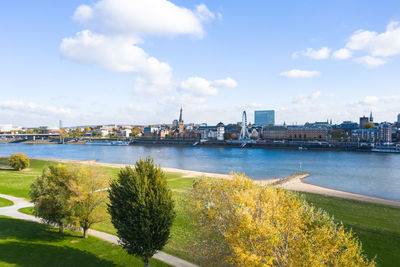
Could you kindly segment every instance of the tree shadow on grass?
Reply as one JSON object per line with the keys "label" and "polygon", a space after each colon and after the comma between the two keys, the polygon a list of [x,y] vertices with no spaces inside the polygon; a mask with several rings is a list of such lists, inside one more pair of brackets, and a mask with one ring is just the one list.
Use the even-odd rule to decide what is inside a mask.
{"label": "tree shadow on grass", "polygon": [[79,237],[78,235],[74,235],[68,232],[62,235],[58,234],[57,230],[49,226],[42,224],[16,219],[11,218],[3,216],[0,216],[0,240],[5,239],[17,239],[23,241],[34,241],[51,242],[55,242],[63,240],[67,236]]}
{"label": "tree shadow on grass", "polygon": [[21,266],[96,266],[115,266],[115,264],[105,259],[101,259],[94,255],[85,251],[65,246],[59,246],[11,241],[9,242],[0,243],[0,261]]}

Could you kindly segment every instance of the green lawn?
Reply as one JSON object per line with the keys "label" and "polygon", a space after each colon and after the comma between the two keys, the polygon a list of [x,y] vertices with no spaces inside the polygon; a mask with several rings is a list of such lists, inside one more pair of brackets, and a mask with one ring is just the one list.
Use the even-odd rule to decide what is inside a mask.
{"label": "green lawn", "polygon": [[[143,262],[139,259],[127,254],[122,248],[118,246],[91,236],[86,239],[82,239],[80,233],[67,232],[63,235],[58,234],[57,229],[41,224],[0,216],[0,266],[95,266],[143,266]],[[156,260],[151,260],[151,266],[170,266]]]}
{"label": "green lawn", "polygon": [[30,160],[30,166],[28,170],[18,171],[5,169],[8,164],[8,158],[0,158],[0,176],[0,193],[14,196],[18,197],[29,198],[29,191],[30,185],[34,180],[37,176],[41,175],[43,167],[57,163],[52,162],[37,160]]}
{"label": "green lawn", "polygon": [[[397,266],[400,261],[400,208],[357,201],[348,200],[306,193],[302,193],[305,199],[317,207],[325,210],[334,217],[337,222],[342,222],[347,229],[351,229],[362,242],[364,250],[370,258],[377,256],[377,262],[382,266]],[[196,257],[188,248],[195,240],[195,230],[192,224],[192,220],[187,211],[187,194],[191,187],[193,182],[193,178],[183,178],[180,174],[172,173],[167,173],[168,185],[173,192],[173,196],[176,204],[177,217],[172,228],[172,237],[163,251],[195,263],[197,262]],[[0,171],[0,193],[8,194],[18,196],[27,197],[29,186],[35,177],[41,173],[41,168],[47,165],[55,163],[32,160],[32,170],[23,172],[7,171]],[[94,225],[94,229],[113,234],[116,232],[109,219],[105,221]],[[117,168],[104,168],[111,177],[115,177],[118,172]],[[32,214],[32,208],[21,209],[24,213]],[[102,207],[106,212],[106,204]],[[24,181],[17,181],[21,179]]]}
{"label": "green lawn", "polygon": [[13,202],[7,199],[1,198],[0,196],[0,207],[5,207],[13,205]]}
{"label": "green lawn", "polygon": [[301,193],[307,201],[315,206],[324,210],[333,216],[337,222],[342,222],[347,229],[352,230],[362,243],[364,250],[370,258],[377,256],[376,260],[380,266],[399,266],[400,262],[400,207],[395,207],[337,198],[308,193]]}

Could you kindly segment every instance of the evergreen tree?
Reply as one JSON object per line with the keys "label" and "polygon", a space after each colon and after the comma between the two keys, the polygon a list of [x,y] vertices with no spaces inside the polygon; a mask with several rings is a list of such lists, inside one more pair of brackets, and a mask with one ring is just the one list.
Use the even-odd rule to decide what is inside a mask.
{"label": "evergreen tree", "polygon": [[109,192],[110,203],[108,206],[108,210],[112,218],[112,222],[117,231],[122,247],[126,249],[128,253],[141,257],[144,262],[144,266],[148,266],[150,258],[167,243],[170,236],[170,229],[176,215],[174,209],[174,204],[171,191],[167,188],[167,184],[165,175],[159,167],[154,165],[153,159],[148,158],[137,161],[134,168],[126,167],[120,171],[118,179],[112,183]]}

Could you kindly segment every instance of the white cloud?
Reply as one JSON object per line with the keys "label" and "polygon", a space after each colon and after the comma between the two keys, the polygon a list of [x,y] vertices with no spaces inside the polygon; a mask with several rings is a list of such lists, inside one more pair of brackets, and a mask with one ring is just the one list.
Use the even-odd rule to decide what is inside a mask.
{"label": "white cloud", "polygon": [[181,82],[180,87],[184,92],[187,92],[197,96],[214,96],[218,94],[218,88],[233,88],[237,87],[237,82],[231,78],[221,79],[213,81],[209,81],[201,77],[189,77],[189,78]]}
{"label": "white cloud", "polygon": [[301,70],[297,69],[295,69],[285,72],[281,72],[280,75],[288,78],[310,78],[320,74],[320,72],[316,71]]}
{"label": "white cloud", "polygon": [[348,49],[345,48],[337,50],[333,53],[333,58],[335,59],[342,60],[347,59],[352,57],[352,52]]}
{"label": "white cloud", "polygon": [[[80,62],[99,65],[106,69],[121,72],[131,72],[137,74],[135,85],[135,91],[143,93],[158,93],[172,89],[173,81],[172,69],[168,64],[148,55],[139,45],[143,42],[142,38],[147,35],[161,35],[172,36],[187,34],[202,37],[204,32],[202,23],[215,19],[214,13],[209,10],[205,4],[198,4],[193,11],[183,7],[178,6],[167,0],[100,0],[90,5],[79,5],[73,15],[73,19],[85,25],[88,29],[78,32],[75,37],[65,38],[61,41],[60,49],[63,56],[69,59]],[[233,87],[238,86],[234,80],[229,79],[217,81],[215,86]],[[200,86],[207,95],[215,95],[214,84],[210,84],[209,88],[204,87],[204,82],[193,87]],[[223,16],[218,13],[218,17]]]}
{"label": "white cloud", "polygon": [[348,42],[346,45],[347,48],[353,50],[359,50],[364,51],[375,57],[385,57],[392,56],[400,54],[400,25],[398,21],[392,21],[386,26],[386,31],[382,33],[378,33],[373,31],[361,30],[357,31],[350,37]]}
{"label": "white cloud", "polygon": [[75,11],[73,15],[73,18],[74,20],[82,22],[87,21],[93,18],[94,14],[93,9],[87,5],[80,5]]}
{"label": "white cloud", "polygon": [[218,90],[217,88],[212,86],[212,82],[200,77],[191,77],[181,82],[180,87],[182,90],[191,92],[195,95],[203,95],[214,96],[218,94]]}
{"label": "white cloud", "polygon": [[161,62],[155,58],[150,56],[139,47],[135,45],[136,40],[131,38],[119,37],[109,37],[104,35],[92,33],[88,29],[77,33],[75,37],[71,38],[64,38],[60,46],[61,52],[65,57],[75,61],[99,65],[109,70],[121,72],[131,72],[138,73],[144,76],[138,78],[137,82],[141,89],[141,91],[145,90],[145,84],[149,84],[149,91],[158,91],[163,87],[167,90],[171,85],[172,81],[172,69],[167,63]]}
{"label": "white cloud", "polygon": [[234,88],[236,88],[238,85],[238,83],[234,80],[231,78],[229,77],[225,79],[221,79],[213,81],[212,84],[213,85],[217,87]]}
{"label": "white cloud", "polygon": [[316,91],[310,94],[304,94],[297,96],[293,98],[292,103],[302,105],[306,104],[309,100],[316,99],[320,98],[322,94],[321,93],[320,91]]}
{"label": "white cloud", "polygon": [[382,65],[386,63],[386,59],[385,61],[384,59],[371,56],[363,56],[365,57],[356,58],[355,61],[365,65],[369,67],[377,67]]}
{"label": "white cloud", "polygon": [[209,10],[205,4],[201,4],[196,6],[196,14],[198,18],[202,21],[209,21],[214,19],[215,17],[214,13]]}
{"label": "white cloud", "polygon": [[33,114],[40,115],[48,116],[49,114],[56,115],[71,115],[71,112],[72,113],[70,109],[51,106],[37,105],[39,104],[31,103],[26,103],[19,101],[7,101],[3,102],[0,102],[0,110],[7,110],[21,113],[25,113],[31,115]]}
{"label": "white cloud", "polygon": [[81,6],[76,9],[74,18],[83,23],[95,29],[116,34],[122,34],[136,37],[144,35],[162,35],[173,36],[183,34],[188,34],[201,37],[204,32],[202,22],[214,19],[215,16],[204,4],[198,5],[194,11],[178,6],[167,0],[100,0],[89,7],[87,6],[83,7]]}
{"label": "white cloud", "polygon": [[296,59],[297,58],[299,57],[299,54],[309,58],[318,60],[325,59],[329,58],[331,50],[327,47],[321,47],[320,49],[316,50],[312,48],[307,48],[306,50],[298,52],[296,52],[292,54],[292,58]]}

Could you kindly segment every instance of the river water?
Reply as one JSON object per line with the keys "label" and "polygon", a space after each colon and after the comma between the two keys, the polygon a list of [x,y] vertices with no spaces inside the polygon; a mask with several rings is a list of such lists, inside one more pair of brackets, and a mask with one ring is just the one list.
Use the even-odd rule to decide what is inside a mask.
{"label": "river water", "polygon": [[0,144],[0,155],[7,156],[13,153],[22,152],[31,157],[56,158],[84,160],[97,160],[101,162],[111,163],[134,164],[137,159],[149,156],[154,158],[155,162],[163,167],[171,167],[175,168],[216,173],[243,172],[248,176],[254,179],[263,179],[286,176],[298,172],[301,166],[302,171],[311,174],[305,181],[314,184],[340,190],[400,201],[400,154],[363,152],[327,151],[316,151],[310,150],[304,151],[280,149],[250,148],[243,149],[239,148],[191,147],[167,146],[106,146],[84,145],[36,144]]}

